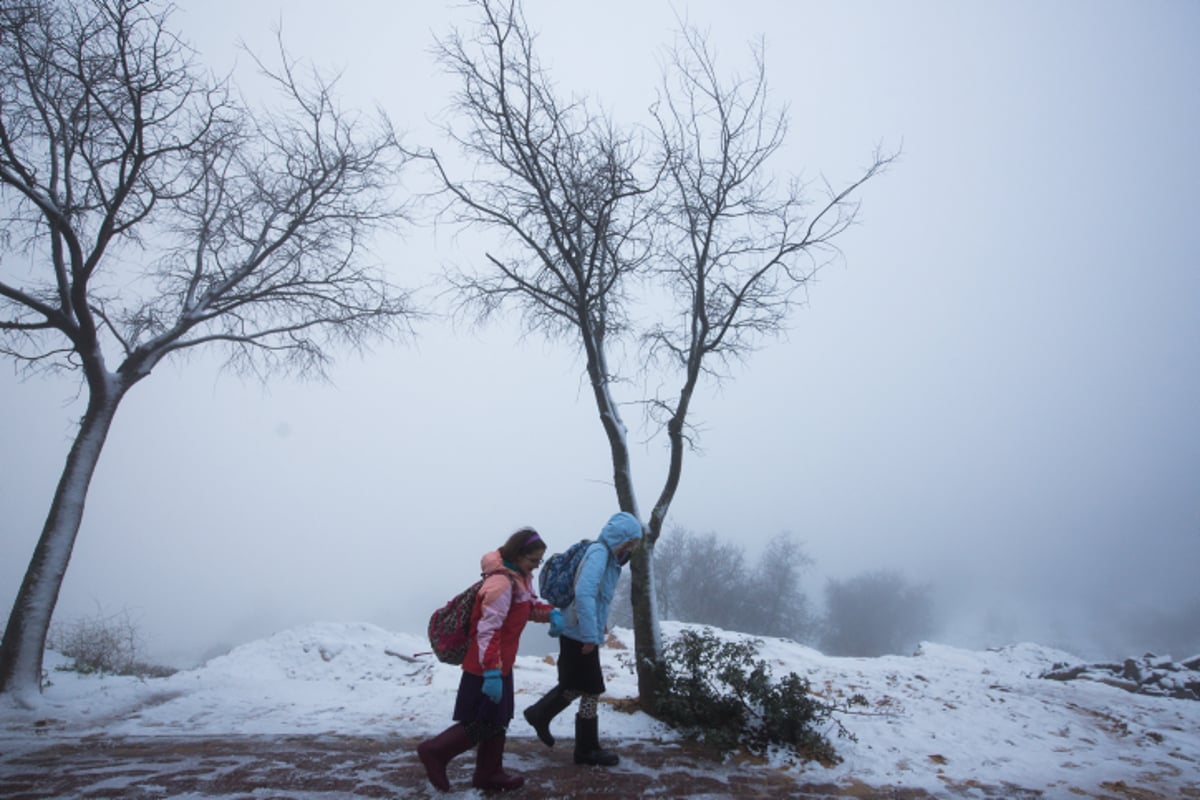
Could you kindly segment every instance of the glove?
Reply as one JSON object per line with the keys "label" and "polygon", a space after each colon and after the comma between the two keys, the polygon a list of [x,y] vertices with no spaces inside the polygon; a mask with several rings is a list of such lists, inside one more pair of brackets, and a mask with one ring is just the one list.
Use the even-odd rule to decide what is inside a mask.
{"label": "glove", "polygon": [[563,622],[562,612],[557,607],[551,610],[549,617],[549,636],[556,637],[560,636],[562,632]]}
{"label": "glove", "polygon": [[500,669],[490,669],[484,671],[484,680],[482,690],[483,694],[489,698],[494,704],[499,704],[502,698],[503,686]]}

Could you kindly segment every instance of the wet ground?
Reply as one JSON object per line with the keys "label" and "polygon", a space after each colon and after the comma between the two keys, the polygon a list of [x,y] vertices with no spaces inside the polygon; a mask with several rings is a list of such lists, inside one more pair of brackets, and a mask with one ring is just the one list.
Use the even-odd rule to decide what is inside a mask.
{"label": "wet ground", "polygon": [[[146,737],[117,739],[95,738],[67,743],[23,744],[20,749],[0,753],[0,797],[10,800],[89,798],[192,798],[263,799],[479,797],[482,793],[470,788],[473,757],[468,753],[453,761],[449,773],[453,787],[449,794],[438,793],[429,786],[414,751],[415,739],[326,736],[267,737],[247,736],[215,738]],[[548,749],[535,740],[515,739],[508,742],[505,768],[526,775],[526,787],[505,796],[528,798],[614,797],[627,798],[862,798],[866,800],[923,800],[927,798],[1050,798],[1047,794],[1014,786],[948,785],[936,794],[910,788],[822,783],[818,766],[809,777],[752,760],[716,760],[704,749],[688,745],[643,743],[621,745],[622,764],[610,769],[574,766],[569,745]],[[1118,784],[1069,791],[1068,797],[1122,800],[1158,800],[1165,797],[1150,782],[1141,786]],[[1182,797],[1200,798],[1200,783],[1195,792]]]}

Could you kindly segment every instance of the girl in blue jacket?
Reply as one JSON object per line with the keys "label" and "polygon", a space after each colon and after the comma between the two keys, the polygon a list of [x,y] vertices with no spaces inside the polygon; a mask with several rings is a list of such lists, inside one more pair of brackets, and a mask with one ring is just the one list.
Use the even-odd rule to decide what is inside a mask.
{"label": "girl in blue jacket", "polygon": [[634,515],[621,511],[610,518],[595,541],[587,549],[575,577],[573,603],[565,609],[558,664],[558,685],[523,713],[544,744],[552,747],[555,741],[549,730],[551,720],[579,697],[580,707],[575,719],[575,764],[614,766],[620,761],[617,755],[600,748],[598,738],[598,698],[606,689],[600,662],[599,649],[605,642],[608,614],[622,568],[641,541],[643,533],[642,525]]}

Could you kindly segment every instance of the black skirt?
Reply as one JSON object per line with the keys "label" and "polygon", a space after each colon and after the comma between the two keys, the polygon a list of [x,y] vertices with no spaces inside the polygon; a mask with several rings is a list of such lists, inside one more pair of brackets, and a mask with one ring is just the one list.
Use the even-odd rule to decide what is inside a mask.
{"label": "black skirt", "polygon": [[557,665],[559,685],[564,689],[577,691],[586,694],[599,695],[605,693],[606,687],[601,667],[599,647],[586,654],[582,652],[583,643],[562,635],[560,639],[560,653]]}
{"label": "black skirt", "polygon": [[502,695],[500,703],[495,703],[482,692],[484,677],[463,670],[461,677],[452,719],[463,723],[480,722],[507,726],[514,715],[514,685],[512,672],[502,676]]}

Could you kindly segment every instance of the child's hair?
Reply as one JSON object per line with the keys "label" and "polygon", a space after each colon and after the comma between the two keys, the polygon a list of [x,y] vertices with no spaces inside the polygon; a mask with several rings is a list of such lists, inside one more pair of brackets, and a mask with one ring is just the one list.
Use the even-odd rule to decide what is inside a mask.
{"label": "child's hair", "polygon": [[518,559],[531,553],[542,551],[546,549],[546,545],[536,530],[531,527],[523,527],[512,534],[500,549],[500,553],[503,559],[515,564]]}

